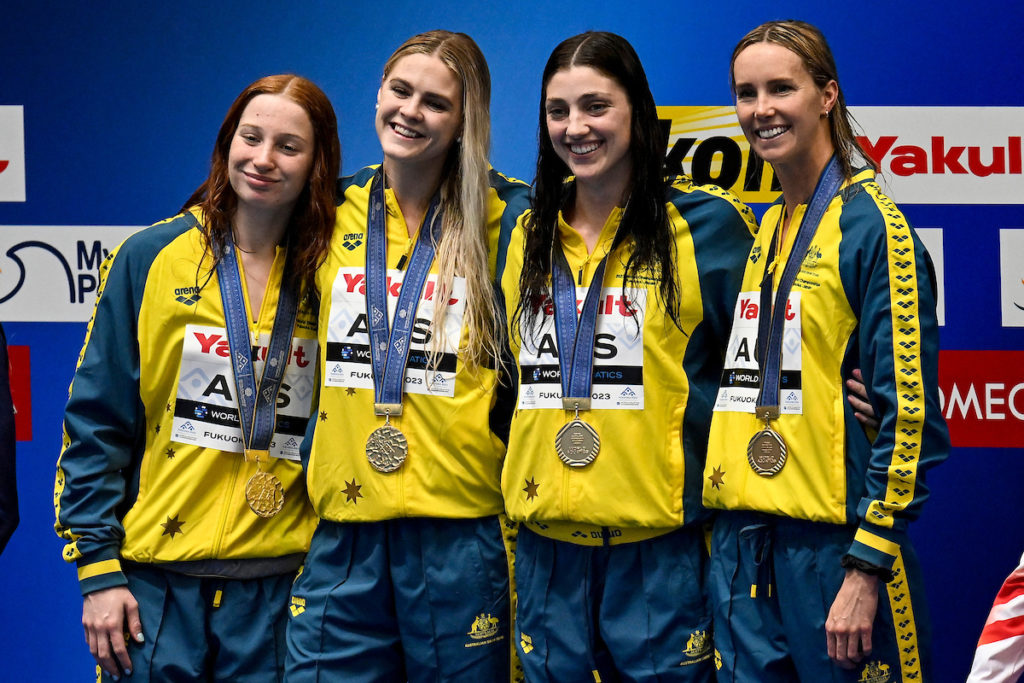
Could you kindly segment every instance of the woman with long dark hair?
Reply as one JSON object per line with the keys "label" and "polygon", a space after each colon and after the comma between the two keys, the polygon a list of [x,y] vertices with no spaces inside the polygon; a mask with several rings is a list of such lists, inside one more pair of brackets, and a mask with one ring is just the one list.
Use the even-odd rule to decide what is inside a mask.
{"label": "woman with long dark hair", "polygon": [[[766,213],[745,270],[735,320],[712,425],[704,482],[704,503],[718,510],[714,526],[709,587],[715,614],[715,641],[722,660],[719,681],[930,681],[929,627],[919,567],[906,531],[928,494],[925,472],[948,455],[949,443],[937,392],[938,337],[935,310],[935,277],[930,258],[906,218],[875,182],[876,166],[857,141],[829,46],[818,29],[798,20],[763,23],[742,39],[733,52],[730,72],[738,119],[753,152],[772,165],[783,195]],[[859,366],[880,426],[872,441],[857,422],[842,383]]]}
{"label": "woman with long dark hair", "polygon": [[311,499],[320,519],[305,566],[294,587],[288,635],[288,680],[403,681],[496,681],[510,678],[509,558],[506,552],[499,481],[505,431],[497,420],[499,355],[504,345],[503,321],[493,291],[500,250],[518,214],[526,208],[527,186],[488,169],[490,79],[484,55],[469,35],[432,30],[409,38],[386,62],[377,101],[376,127],[384,162],[342,179],[336,229],[326,264],[319,270],[321,379],[317,417],[307,433],[305,461]]}
{"label": "woman with long dark hair", "polygon": [[710,613],[702,592],[707,553],[703,547],[700,484],[710,413],[742,267],[754,227],[753,213],[733,196],[714,186],[695,186],[687,176],[664,178],[665,143],[642,64],[627,40],[612,33],[589,32],[562,41],[549,58],[542,77],[537,173],[531,209],[513,234],[502,283],[510,325],[510,340],[519,378],[518,399],[501,483],[508,516],[522,523],[516,554],[518,647],[529,681],[658,680],[709,681],[714,674]]}
{"label": "woman with long dark hair", "polygon": [[67,542],[63,558],[78,565],[86,639],[106,681],[126,674],[139,681],[281,680],[283,669],[284,632],[290,585],[306,551],[315,522],[304,488],[297,449],[309,415],[316,357],[315,318],[307,296],[334,226],[334,192],[340,161],[336,119],[328,98],[312,82],[292,74],[263,77],[246,88],[230,106],[215,143],[210,174],[178,215],[130,237],[102,263],[100,290],[65,412],[63,448],[57,467],[55,498],[58,532]]}

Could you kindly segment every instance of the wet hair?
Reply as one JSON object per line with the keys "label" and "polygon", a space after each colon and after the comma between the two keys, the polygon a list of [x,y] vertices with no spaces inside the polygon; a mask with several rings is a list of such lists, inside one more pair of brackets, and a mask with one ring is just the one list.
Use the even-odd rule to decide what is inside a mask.
{"label": "wet hair", "polygon": [[529,330],[537,323],[538,305],[546,296],[551,273],[551,252],[557,229],[559,210],[575,198],[570,169],[558,156],[548,134],[546,104],[548,83],[557,72],[576,66],[590,67],[615,81],[625,91],[631,106],[630,154],[631,176],[624,200],[627,204],[612,246],[613,251],[622,244],[630,250],[623,279],[623,288],[645,273],[659,279],[658,294],[667,314],[678,325],[679,293],[676,278],[674,242],[666,208],[666,180],[664,174],[664,160],[667,144],[659,123],[655,102],[639,57],[626,38],[608,32],[588,32],[566,39],[554,49],[543,70],[539,114],[539,147],[531,210],[525,224],[526,233],[523,270],[520,285],[520,297],[513,325],[518,326],[521,319]]}
{"label": "wet hair", "polygon": [[412,54],[435,56],[445,64],[460,84],[462,95],[462,124],[459,139],[453,142],[445,159],[440,188],[442,220],[441,238],[436,250],[439,292],[436,296],[429,352],[429,367],[436,367],[445,342],[445,318],[455,275],[463,276],[466,282],[466,305],[464,314],[468,329],[466,342],[459,352],[470,369],[496,362],[504,345],[504,327],[499,314],[489,267],[488,217],[490,122],[490,74],[484,55],[472,38],[465,34],[441,30],[433,30],[410,37],[387,60],[383,73],[384,82],[399,59]]}
{"label": "wet hair", "polygon": [[287,258],[291,267],[294,286],[312,291],[315,272],[326,258],[335,220],[336,188],[341,159],[336,116],[330,101],[320,88],[305,78],[290,73],[263,77],[246,87],[232,103],[218,132],[212,155],[210,174],[185,203],[182,211],[197,205],[203,212],[203,234],[216,264],[223,250],[237,203],[237,196],[229,183],[228,164],[229,150],[243,112],[253,98],[263,94],[284,96],[302,107],[309,117],[313,131],[313,160],[309,177],[293,208],[287,231],[288,247]]}
{"label": "wet hair", "polygon": [[796,20],[769,21],[755,28],[742,38],[733,51],[730,63],[730,86],[735,94],[734,66],[737,56],[746,48],[754,44],[765,42],[778,45],[792,52],[799,57],[804,67],[820,91],[833,80],[837,87],[836,103],[828,116],[831,140],[846,179],[852,178],[856,167],[866,163],[878,172],[878,165],[865,151],[857,139],[855,122],[847,107],[832,52],[824,36],[818,28],[806,22]]}

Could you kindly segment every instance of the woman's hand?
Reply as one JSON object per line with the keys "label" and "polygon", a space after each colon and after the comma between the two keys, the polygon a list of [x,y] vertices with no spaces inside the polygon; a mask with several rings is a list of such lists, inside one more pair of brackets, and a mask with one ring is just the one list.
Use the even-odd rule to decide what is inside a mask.
{"label": "woman's hand", "polygon": [[134,597],[127,587],[119,586],[90,593],[84,597],[82,622],[91,654],[102,669],[118,681],[121,670],[127,675],[131,675],[131,663],[126,646],[126,631],[140,644],[144,641],[138,605]]}
{"label": "woman's hand", "polygon": [[831,608],[825,624],[828,654],[841,668],[852,669],[872,650],[872,627],[877,608],[879,578],[855,569],[846,569],[846,576]]}
{"label": "woman's hand", "polygon": [[845,383],[849,393],[847,399],[854,410],[856,419],[868,429],[878,431],[879,422],[869,401],[860,368],[852,370],[853,379],[847,379]]}

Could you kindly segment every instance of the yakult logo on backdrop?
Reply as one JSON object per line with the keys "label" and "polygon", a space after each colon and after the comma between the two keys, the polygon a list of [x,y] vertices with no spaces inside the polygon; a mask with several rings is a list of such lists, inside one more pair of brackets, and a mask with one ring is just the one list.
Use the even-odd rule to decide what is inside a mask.
{"label": "yakult logo on backdrop", "polygon": [[[860,142],[882,168],[881,186],[897,203],[946,204],[953,198],[957,204],[998,204],[1019,203],[1024,195],[1024,108],[1000,107],[850,107],[863,132]],[[657,108],[669,140],[667,163],[669,171],[690,173],[698,183],[716,183],[733,191],[746,202],[763,203],[776,200],[780,190],[770,167],[752,158],[732,107],[661,107]]]}
{"label": "yakult logo on backdrop", "polygon": [[1024,195],[1024,143],[1024,108],[998,107],[860,107],[851,109],[863,129],[862,145],[883,169],[893,199],[897,202],[931,204],[1013,204],[1021,202]]}
{"label": "yakult logo on backdrop", "polygon": [[942,413],[948,424],[953,447],[1024,447],[1024,351],[939,351],[939,385]]}
{"label": "yakult logo on backdrop", "polygon": [[1000,236],[1001,310],[1002,316],[1002,326],[1007,327],[1024,327],[1024,229],[1000,229]]}
{"label": "yakult logo on backdrop", "polygon": [[15,202],[22,202],[26,201],[23,107],[19,106],[0,106],[0,201]]}
{"label": "yakult logo on backdrop", "polygon": [[109,227],[91,226],[64,227],[46,226],[0,226],[0,319],[5,321],[84,322],[91,317],[99,281],[99,267],[106,255],[139,227],[113,226]]}

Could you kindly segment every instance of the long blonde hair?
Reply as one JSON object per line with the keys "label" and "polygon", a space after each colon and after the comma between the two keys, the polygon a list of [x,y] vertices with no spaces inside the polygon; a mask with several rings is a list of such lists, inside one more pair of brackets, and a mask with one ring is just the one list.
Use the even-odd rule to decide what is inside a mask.
{"label": "long blonde hair", "polygon": [[461,84],[463,121],[461,136],[449,149],[442,177],[440,192],[443,218],[440,242],[436,247],[436,260],[438,271],[438,290],[431,327],[428,368],[436,369],[446,342],[445,324],[454,276],[463,276],[466,282],[465,318],[469,335],[459,351],[470,371],[498,361],[504,342],[504,327],[499,316],[488,264],[488,217],[490,121],[490,78],[487,63],[477,44],[467,34],[435,30],[416,35],[404,42],[390,57],[384,67],[384,80],[401,57],[413,54],[436,56],[448,67]]}

